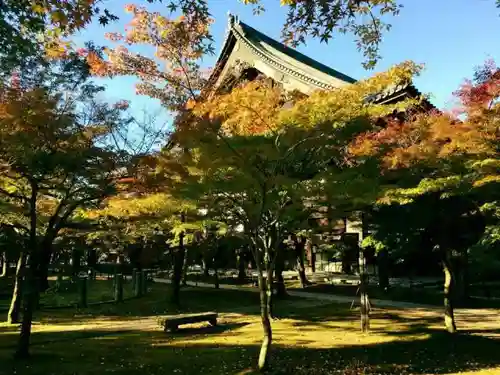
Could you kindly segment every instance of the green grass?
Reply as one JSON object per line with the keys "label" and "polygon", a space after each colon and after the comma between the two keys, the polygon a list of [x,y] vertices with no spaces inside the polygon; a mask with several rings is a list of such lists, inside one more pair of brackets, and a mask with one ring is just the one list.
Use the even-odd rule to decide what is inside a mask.
{"label": "green grass", "polygon": [[[79,292],[77,283],[72,283],[69,278],[65,278],[60,288],[56,291],[54,279],[49,280],[50,289],[40,295],[40,304],[42,308],[47,307],[55,307],[73,305],[79,304]],[[97,280],[87,280],[87,303],[94,303],[108,301],[114,299],[113,280],[97,279]],[[8,309],[12,291],[12,285],[5,280],[1,290],[3,298],[0,298],[0,310]],[[133,297],[133,288],[130,280],[125,280],[123,293],[124,298]]]}
{"label": "green grass", "polygon": [[[261,333],[257,293],[197,288],[187,288],[182,291],[182,304],[180,308],[168,303],[169,290],[167,285],[155,284],[148,296],[115,305],[103,305],[85,309],[67,309],[40,312],[36,317],[32,339],[32,358],[25,362],[15,362],[10,358],[17,340],[16,327],[0,325],[0,374],[34,375],[67,374],[89,375],[99,373],[164,375],[169,374],[241,374],[253,374],[260,343]],[[313,307],[314,301],[291,299],[277,302],[275,309],[279,319],[273,321],[272,374],[322,375],[327,374],[361,375],[388,374],[451,374],[492,375],[500,373],[500,359],[498,355],[500,328],[497,311],[489,310],[459,313],[458,324],[469,331],[453,337],[442,332],[442,316],[435,312],[392,310],[375,310],[371,318],[371,334],[359,333],[358,312],[349,310],[349,305],[331,304]],[[166,334],[157,326],[157,316],[182,312],[208,311],[217,310],[220,316],[218,327],[210,327],[205,324],[190,325],[175,334]]]}

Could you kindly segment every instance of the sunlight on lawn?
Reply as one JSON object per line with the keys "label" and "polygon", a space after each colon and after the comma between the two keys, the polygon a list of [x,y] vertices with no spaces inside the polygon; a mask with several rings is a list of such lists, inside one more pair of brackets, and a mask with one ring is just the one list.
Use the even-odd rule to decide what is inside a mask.
{"label": "sunlight on lawn", "polygon": [[[158,325],[157,315],[175,312],[165,304],[159,304],[158,296],[104,308],[100,310],[44,312],[33,330],[33,363],[15,363],[9,360],[18,337],[12,327],[0,326],[0,362],[8,364],[0,368],[1,375],[70,374],[88,375],[102,372],[129,375],[140,373],[151,375],[178,374],[248,375],[253,374],[262,335],[257,306],[249,304],[255,296],[217,291],[186,291],[186,295],[192,303],[185,309],[202,311],[212,307],[220,313],[217,327],[211,327],[204,323],[187,325],[174,334],[164,333]],[[492,310],[458,312],[458,324],[472,334],[453,337],[443,333],[440,312],[389,310],[373,310],[371,322],[371,334],[361,334],[357,310],[350,310],[348,305],[313,305],[315,301],[290,300],[276,303],[277,319],[273,321],[272,374],[308,374],[376,375],[387,374],[454,374],[485,375],[500,374],[500,359],[498,355],[500,324],[497,312]],[[237,311],[247,308],[249,312]]]}

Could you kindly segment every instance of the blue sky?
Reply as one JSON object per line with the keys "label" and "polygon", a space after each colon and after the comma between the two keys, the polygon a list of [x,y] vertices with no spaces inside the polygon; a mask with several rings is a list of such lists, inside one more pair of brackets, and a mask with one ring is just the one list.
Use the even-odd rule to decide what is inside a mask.
{"label": "blue sky", "polygon": [[[402,0],[404,7],[399,16],[386,18],[393,28],[385,35],[381,50],[382,59],[374,70],[381,71],[406,59],[425,64],[425,71],[414,82],[421,92],[430,94],[432,102],[441,109],[450,105],[452,98],[451,94],[465,78],[471,76],[474,68],[489,58],[493,58],[500,62],[500,46],[497,39],[500,34],[500,10],[495,9],[495,0]],[[256,16],[252,14],[252,7],[243,5],[236,0],[208,0],[211,12],[215,20],[212,30],[216,44],[216,53],[219,52],[226,28],[228,11],[239,16],[241,20],[278,40],[285,17],[285,9],[281,8],[278,0],[262,0],[266,10],[264,14]],[[319,61],[357,79],[369,77],[374,72],[364,70],[362,66],[363,56],[357,49],[353,38],[349,35],[339,35],[327,44],[321,43],[317,40],[309,39],[307,45],[297,48],[302,52]],[[122,31],[131,17],[122,10],[127,3],[146,4],[148,9],[168,13],[164,4],[149,5],[145,0],[110,0],[107,7],[120,17],[120,20],[105,27],[93,23],[73,39],[78,45],[87,40],[92,40],[97,44],[108,44],[103,35],[107,31]],[[103,80],[107,87],[106,97],[111,100],[125,99],[131,101],[133,111],[138,113],[145,108],[149,113],[162,110],[157,102],[148,98],[135,95],[133,79],[120,77],[112,80]],[[205,66],[213,66],[217,56],[209,56],[204,61]],[[168,121],[167,113],[162,113],[161,118]]]}

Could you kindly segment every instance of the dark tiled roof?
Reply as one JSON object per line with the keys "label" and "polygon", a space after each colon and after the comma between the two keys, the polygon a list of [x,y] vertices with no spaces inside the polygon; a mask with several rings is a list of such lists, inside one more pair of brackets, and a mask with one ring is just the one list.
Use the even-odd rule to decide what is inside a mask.
{"label": "dark tiled roof", "polygon": [[282,53],[287,55],[291,58],[324,73],[351,84],[357,81],[353,78],[348,76],[317,61],[301,53],[296,50],[285,45],[271,38],[250,26],[240,21],[239,24],[248,39],[255,43],[263,42]]}
{"label": "dark tiled roof", "polygon": [[[229,14],[229,24],[228,33],[225,38],[221,52],[217,61],[218,68],[213,72],[210,80],[214,82],[221,70],[235,45],[236,37],[243,38],[244,42],[256,49],[256,51],[266,51],[262,44],[266,44],[277,51],[287,56],[292,60],[297,61],[323,73],[347,83],[356,83],[355,79],[325,65],[301,53],[266,35],[243,22],[239,21],[235,16]],[[397,100],[406,95],[412,97],[419,97],[421,94],[410,81],[398,84],[392,85],[381,92],[370,96],[366,98],[366,102],[371,103],[390,103]],[[302,77],[301,77],[318,86],[329,89],[330,85],[319,80],[312,76]],[[425,105],[430,108],[435,108],[427,99],[424,99]],[[278,61],[281,57],[274,55],[271,59]],[[266,57],[263,53],[261,56]]]}

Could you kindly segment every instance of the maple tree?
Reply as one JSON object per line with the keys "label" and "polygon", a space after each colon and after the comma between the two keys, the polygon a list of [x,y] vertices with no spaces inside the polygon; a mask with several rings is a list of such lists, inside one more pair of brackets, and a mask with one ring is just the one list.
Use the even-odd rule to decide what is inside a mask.
{"label": "maple tree", "polygon": [[[185,196],[192,194],[192,199],[202,200],[210,213],[233,207],[228,214],[231,223],[242,225],[243,233],[251,244],[251,250],[257,267],[264,338],[259,359],[259,369],[268,366],[268,353],[272,338],[270,318],[272,302],[272,287],[278,250],[290,231],[297,229],[297,213],[307,216],[316,209],[318,204],[324,204],[322,194],[334,194],[342,174],[356,167],[347,158],[347,147],[357,134],[371,127],[377,118],[391,113],[397,108],[404,108],[413,102],[407,101],[391,106],[386,106],[366,103],[366,96],[380,91],[389,84],[413,76],[420,68],[410,63],[405,63],[373,78],[336,91],[315,93],[304,99],[297,99],[290,110],[281,109],[287,98],[281,89],[264,80],[258,80],[237,88],[228,94],[212,96],[193,105],[191,115],[175,134],[179,147],[185,150],[180,163],[185,172],[173,187]],[[312,198],[312,204],[305,204],[306,197]]]}
{"label": "maple tree", "polygon": [[[157,52],[155,59],[134,54],[123,46],[106,50],[107,60],[88,54],[87,58],[95,74],[104,76],[135,75],[141,80],[137,92],[159,99],[166,107],[177,115],[168,147],[164,148],[149,172],[147,180],[162,184],[162,188],[206,207],[211,216],[232,206],[225,218],[229,225],[242,225],[258,270],[264,338],[259,361],[259,368],[267,367],[268,352],[272,339],[270,319],[273,277],[278,249],[285,238],[284,234],[297,228],[287,227],[288,217],[294,217],[295,212],[313,210],[317,205],[305,205],[304,198],[308,196],[323,204],[325,197],[335,197],[334,202],[340,206],[342,201],[349,200],[349,208],[355,207],[356,192],[346,188],[367,185],[358,179],[348,183],[363,165],[358,165],[348,158],[347,146],[356,134],[371,128],[376,119],[406,108],[416,101],[408,100],[389,106],[378,105],[366,101],[370,95],[383,91],[388,85],[410,80],[421,68],[411,63],[405,63],[373,78],[333,92],[318,92],[303,100],[285,95],[279,88],[260,80],[239,88],[227,95],[211,94],[206,88],[205,74],[199,70],[199,60],[210,48],[207,24],[198,24],[193,30],[190,18],[168,19],[139,7],[130,6],[133,17],[126,34],[109,34],[109,38],[123,44],[151,44]],[[178,228],[179,250],[175,256],[173,278],[174,290],[178,289],[185,258],[184,236],[189,225],[186,221],[186,214],[181,213],[181,224]],[[282,110],[283,103],[291,101],[296,103],[290,111]],[[345,213],[338,208],[336,215]]]}
{"label": "maple tree", "polygon": [[[43,43],[48,48],[44,50],[50,54],[64,53],[65,43],[60,43],[64,37],[84,28],[95,19],[103,26],[118,19],[118,16],[109,10],[105,2],[101,0],[70,0],[62,2],[55,0],[38,0],[34,1],[18,0],[3,1],[0,7],[0,34],[2,38],[3,55],[9,62],[9,68],[24,63],[25,58],[43,51],[39,46]],[[395,16],[400,12],[401,4],[395,0],[367,0],[354,2],[349,0],[311,1],[280,0],[280,4],[287,9],[287,16],[283,29],[283,40],[295,46],[305,42],[307,36],[319,37],[321,41],[326,42],[334,37],[334,32],[355,34],[358,47],[363,53],[366,59],[364,66],[372,69],[379,57],[378,52],[383,33],[390,29],[390,24],[385,23],[384,18],[388,15]],[[171,0],[164,3],[165,7],[173,14],[180,14],[188,20],[189,28],[194,29],[200,25],[210,24],[210,10],[208,2],[197,0]],[[243,3],[253,5],[255,14],[265,11],[265,6],[261,0],[244,0]],[[212,36],[207,32],[207,39],[212,49]],[[160,2],[159,0],[146,0],[147,3]],[[131,10],[136,6],[128,5],[126,9]]]}
{"label": "maple tree", "polygon": [[[438,112],[423,114],[403,123],[393,122],[384,127],[361,135],[351,150],[354,154],[377,157],[381,172],[392,185],[385,188],[385,192],[379,200],[381,204],[399,204],[409,217],[407,228],[398,228],[405,238],[411,238],[417,233],[426,237],[429,244],[440,254],[445,277],[445,327],[450,332],[456,332],[452,301],[456,279],[452,259],[454,252],[466,254],[479,240],[495,242],[495,233],[498,227],[498,221],[490,220],[490,225],[486,227],[485,214],[490,211],[490,216],[495,216],[498,197],[500,143],[498,118],[499,76],[498,68],[491,61],[477,71],[473,81],[468,81],[455,93],[460,100],[459,118],[452,114]],[[398,232],[392,220],[392,231]],[[433,207],[426,210],[422,211],[422,207]]]}
{"label": "maple tree", "polygon": [[[19,357],[28,355],[32,315],[39,291],[46,289],[48,267],[53,251],[53,242],[63,228],[67,226],[76,210],[80,207],[97,204],[116,190],[116,182],[127,170],[129,159],[127,153],[117,149],[110,138],[111,133],[128,122],[124,115],[124,105],[112,105],[96,100],[96,96],[102,89],[84,80],[78,80],[77,69],[74,76],[68,74],[68,80],[58,81],[47,80],[39,85],[27,85],[15,74],[10,81],[3,81],[0,86],[0,120],[1,124],[0,139],[0,194],[2,201],[9,203],[14,208],[8,213],[0,216],[2,223],[15,227],[26,235],[28,242],[25,250],[29,267],[25,267],[25,296],[22,325],[18,351]],[[57,68],[53,66],[56,76],[60,77]]]}
{"label": "maple tree", "polygon": [[12,69],[29,66],[34,60],[48,52],[61,51],[59,39],[87,26],[96,17],[102,25],[119,18],[100,6],[103,0],[68,0],[64,1],[54,0],[5,0],[0,3],[0,55],[2,59],[2,70],[7,73]]}

